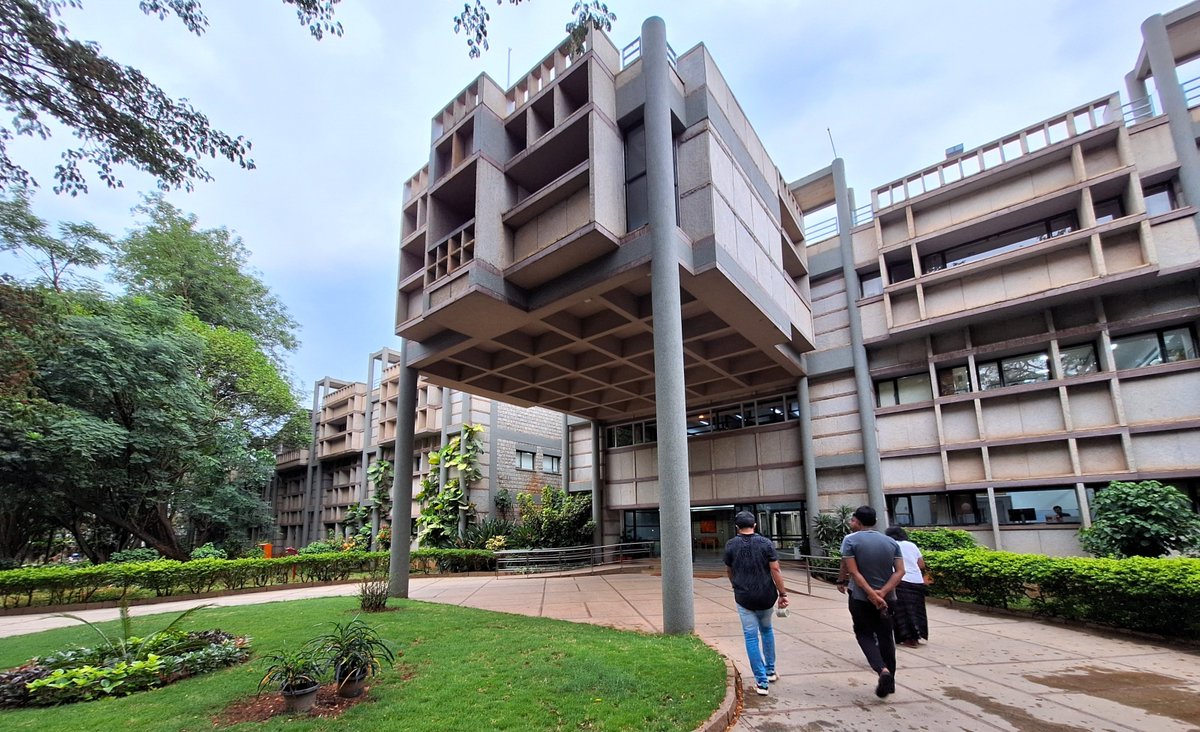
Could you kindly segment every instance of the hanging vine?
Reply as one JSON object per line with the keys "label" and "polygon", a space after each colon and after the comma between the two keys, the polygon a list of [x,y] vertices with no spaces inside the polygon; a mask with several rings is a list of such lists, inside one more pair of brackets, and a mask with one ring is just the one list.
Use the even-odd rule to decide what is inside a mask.
{"label": "hanging vine", "polygon": [[[463,424],[459,434],[429,454],[430,473],[421,481],[421,489],[415,497],[421,504],[421,512],[417,520],[419,543],[426,546],[442,546],[450,544],[457,537],[460,515],[474,513],[475,507],[468,499],[466,489],[483,476],[478,465],[479,455],[483,448],[482,425]],[[446,482],[443,486],[440,481],[440,468],[446,466]]]}

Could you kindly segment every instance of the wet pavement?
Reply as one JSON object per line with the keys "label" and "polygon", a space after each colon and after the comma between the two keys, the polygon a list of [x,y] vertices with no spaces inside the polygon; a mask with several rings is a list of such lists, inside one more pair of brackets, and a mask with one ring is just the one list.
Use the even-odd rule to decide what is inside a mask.
{"label": "wet pavement", "polygon": [[[833,587],[815,582],[810,588],[802,573],[784,570],[792,603],[789,617],[775,620],[780,679],[765,698],[746,691],[743,713],[733,729],[759,732],[865,730],[1012,730],[1022,732],[1127,731],[1200,732],[1200,651],[1123,635],[1036,620],[929,605],[931,643],[914,649],[898,648],[897,693],[883,700],[873,696],[875,677],[866,664],[852,634],[845,599]],[[659,633],[662,623],[661,576],[628,573],[555,577],[412,577],[409,596],[415,599]],[[720,571],[697,571],[694,581],[696,633],[734,662],[751,688],[741,631],[728,582]],[[249,604],[324,596],[357,594],[357,584],[291,589],[207,599],[218,604]],[[47,614],[0,617],[0,638],[74,623]],[[134,615],[176,611],[196,604],[195,600],[131,608]],[[115,618],[116,609],[77,611],[91,621]]]}

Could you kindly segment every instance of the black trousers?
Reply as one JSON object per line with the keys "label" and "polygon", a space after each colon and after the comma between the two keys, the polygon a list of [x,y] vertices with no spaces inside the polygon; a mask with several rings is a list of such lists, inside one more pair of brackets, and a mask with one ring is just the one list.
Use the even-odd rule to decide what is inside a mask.
{"label": "black trousers", "polygon": [[896,671],[896,656],[891,616],[880,612],[871,602],[850,598],[849,609],[852,619],[855,636],[870,666],[878,673],[886,668],[894,675]]}

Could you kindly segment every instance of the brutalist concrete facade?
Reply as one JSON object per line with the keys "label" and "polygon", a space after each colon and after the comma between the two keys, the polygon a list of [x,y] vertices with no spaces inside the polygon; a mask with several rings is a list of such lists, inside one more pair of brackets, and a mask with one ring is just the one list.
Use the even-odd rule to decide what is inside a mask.
{"label": "brutalist concrete facade", "polygon": [[[327,377],[315,385],[312,412],[313,447],[277,454],[276,475],[264,496],[273,506],[277,529],[272,541],[278,551],[290,546],[298,548],[329,535],[344,535],[347,508],[361,505],[374,506],[375,486],[366,478],[368,466],[377,459],[392,462],[398,471],[409,471],[413,493],[419,492],[422,480],[431,474],[429,454],[460,432],[464,424],[481,425],[483,446],[479,456],[480,479],[469,487],[468,498],[476,506],[476,521],[498,515],[494,497],[501,490],[539,493],[544,486],[562,487],[564,459],[564,415],[542,408],[526,408],[419,381],[413,419],[414,450],[411,459],[395,462],[400,364],[400,352],[384,348],[370,355],[366,382],[348,382]],[[371,518],[375,530],[391,521],[374,511]],[[419,515],[419,504],[412,502],[411,517]]]}
{"label": "brutalist concrete facade", "polygon": [[[702,44],[678,56],[660,41],[662,22],[648,21],[639,41],[620,52],[598,33],[578,58],[561,46],[508,91],[481,75],[434,118],[430,161],[406,186],[396,329],[408,342],[404,367],[437,383],[570,413],[564,458],[570,489],[593,491],[603,540],[662,538],[665,556],[684,522],[684,543],[697,552],[721,545],[734,509],[755,510],[762,528],[785,548],[808,549],[806,517],[837,505],[870,502],[897,524],[964,527],[990,546],[1062,554],[1077,553],[1076,530],[1089,522],[1088,496],[1111,480],[1159,479],[1196,494],[1200,472],[1200,380],[1196,325],[1200,312],[1200,180],[1194,110],[1175,68],[1200,54],[1200,3],[1145,22],[1145,46],[1126,82],[1128,94],[1064,104],[1065,112],[877,188],[857,201],[841,161],[786,184]],[[827,238],[805,233],[804,213],[834,206],[839,224]]]}

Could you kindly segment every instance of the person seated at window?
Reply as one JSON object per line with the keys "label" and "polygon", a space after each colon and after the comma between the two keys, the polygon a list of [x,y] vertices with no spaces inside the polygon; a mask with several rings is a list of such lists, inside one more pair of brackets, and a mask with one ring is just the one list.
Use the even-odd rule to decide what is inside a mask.
{"label": "person seated at window", "polygon": [[1061,506],[1057,505],[1051,507],[1054,513],[1047,515],[1046,520],[1047,523],[1061,523],[1070,521],[1070,514],[1065,512]]}

